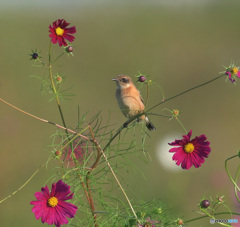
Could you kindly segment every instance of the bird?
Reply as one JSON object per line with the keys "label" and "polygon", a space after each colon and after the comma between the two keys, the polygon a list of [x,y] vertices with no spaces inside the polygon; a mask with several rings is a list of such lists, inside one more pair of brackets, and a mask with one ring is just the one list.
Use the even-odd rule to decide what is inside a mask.
{"label": "bird", "polygon": [[[143,113],[145,108],[143,101],[143,100],[139,91],[135,86],[130,77],[126,75],[119,75],[115,78],[111,80],[115,81],[117,86],[116,91],[116,98],[119,106],[124,116],[130,119],[134,117],[139,114]],[[143,115],[139,116],[138,120],[145,122],[147,128],[151,131],[155,131],[156,129],[155,127],[149,119],[144,113]]]}

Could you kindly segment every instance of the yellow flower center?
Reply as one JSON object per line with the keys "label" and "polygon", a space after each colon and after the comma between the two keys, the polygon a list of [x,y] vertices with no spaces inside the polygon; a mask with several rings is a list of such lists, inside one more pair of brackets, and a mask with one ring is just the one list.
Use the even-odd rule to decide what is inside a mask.
{"label": "yellow flower center", "polygon": [[64,32],[64,29],[63,29],[59,27],[58,26],[55,30],[55,31],[58,36],[62,36]]}
{"label": "yellow flower center", "polygon": [[52,207],[56,207],[58,203],[58,199],[55,197],[50,197],[48,200],[48,205]]}
{"label": "yellow flower center", "polygon": [[194,145],[191,143],[189,143],[184,146],[184,151],[187,153],[192,153],[194,150]]}
{"label": "yellow flower center", "polygon": [[238,73],[238,69],[239,68],[235,67],[232,69],[234,74],[237,74]]}

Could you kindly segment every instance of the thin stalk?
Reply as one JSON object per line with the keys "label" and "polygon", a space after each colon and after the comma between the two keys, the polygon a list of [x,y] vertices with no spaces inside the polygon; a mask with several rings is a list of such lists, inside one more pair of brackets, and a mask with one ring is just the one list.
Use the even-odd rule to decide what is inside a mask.
{"label": "thin stalk", "polygon": [[47,164],[52,158],[51,156],[51,158],[41,165],[30,177],[26,182],[15,191],[13,192],[8,196],[0,201],[0,204],[9,198],[13,196],[19,191],[26,186],[39,171],[39,170]]}
{"label": "thin stalk", "polygon": [[[52,67],[51,63],[52,65],[51,56],[51,42],[50,40],[49,49],[49,75],[52,87],[54,93],[56,98],[57,104],[59,111],[63,124],[64,127],[66,128],[66,125],[62,110],[60,103],[60,102],[59,98],[58,93],[55,86],[52,73]],[[65,131],[68,136],[68,131],[66,130]]]}
{"label": "thin stalk", "polygon": [[[185,224],[198,220],[206,218],[209,218],[209,216],[207,215],[203,216],[202,216],[195,218],[185,221],[184,220],[184,224]],[[215,216],[222,215],[227,215],[225,214],[234,215],[239,215],[240,217],[240,213],[233,212],[229,213],[231,212],[218,212],[220,213],[215,213]]]}
{"label": "thin stalk", "polygon": [[[239,175],[240,170],[240,166],[239,164],[237,171],[235,179],[235,181],[236,183]],[[240,201],[238,194],[238,191],[236,187],[234,189],[235,191],[235,195],[238,201],[239,203]]]}
{"label": "thin stalk", "polygon": [[236,157],[239,157],[239,155],[235,155],[225,160],[225,168],[228,175],[230,179],[234,185],[237,190],[240,191],[240,189],[232,177],[228,169],[227,164],[228,161]]}
{"label": "thin stalk", "polygon": [[54,63],[61,57],[66,53],[62,52],[53,62]]}
{"label": "thin stalk", "polygon": [[180,118],[176,117],[175,118],[184,130],[186,134],[188,133],[186,129],[182,123],[179,119]]}
{"label": "thin stalk", "polygon": [[92,196],[90,185],[89,176],[88,177],[89,171],[86,177],[86,183],[88,192],[89,200],[89,204],[91,208],[93,218],[94,222],[94,226],[96,227],[98,226],[97,223],[97,214],[95,212],[95,208]]}
{"label": "thin stalk", "polygon": [[27,112],[9,103],[1,98],[0,97],[0,101],[15,109],[20,112],[25,114],[33,118],[43,122],[46,123],[48,123],[57,127],[58,128],[59,128],[72,133],[77,135],[87,140],[91,140],[89,138],[83,135],[72,130],[55,123],[41,118]]}
{"label": "thin stalk", "polygon": [[238,197],[238,192],[240,192],[240,188],[238,186],[236,182],[237,182],[237,179],[239,174],[240,166],[238,168],[236,175],[235,180],[233,179],[231,175],[229,169],[228,171],[227,163],[228,161],[236,157],[239,157],[239,153],[238,155],[235,155],[225,160],[225,169],[230,179],[234,185],[234,189],[236,198],[237,198],[238,202],[240,202],[239,195]]}
{"label": "thin stalk", "polygon": [[148,112],[160,105],[164,103],[166,103],[166,102],[178,97],[191,91],[206,85],[224,76],[227,76],[224,74],[222,74],[208,81],[193,87],[184,91],[179,93],[179,94],[173,96],[163,101],[162,101],[148,109],[146,112]]}

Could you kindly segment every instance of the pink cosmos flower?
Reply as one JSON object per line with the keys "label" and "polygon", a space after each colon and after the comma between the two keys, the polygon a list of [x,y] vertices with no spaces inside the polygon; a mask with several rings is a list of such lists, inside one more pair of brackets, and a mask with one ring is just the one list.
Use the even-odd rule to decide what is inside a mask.
{"label": "pink cosmos flower", "polygon": [[197,168],[201,166],[201,164],[205,162],[204,158],[207,158],[211,150],[210,146],[209,148],[210,142],[205,140],[208,138],[204,135],[200,135],[199,137],[195,137],[194,139],[190,140],[190,138],[192,134],[192,130],[190,130],[190,131],[187,135],[183,135],[183,139],[181,140],[176,140],[173,142],[168,144],[172,146],[178,146],[176,147],[172,148],[168,151],[175,153],[172,158],[176,163],[178,165],[182,164],[180,166],[184,169],[188,169],[192,167],[193,164],[196,168]]}
{"label": "pink cosmos flower", "polygon": [[55,224],[58,227],[59,227],[64,224],[65,224],[69,223],[66,217],[73,218],[78,208],[74,205],[68,202],[65,201],[71,199],[72,199],[74,193],[71,193],[70,188],[70,187],[61,180],[60,180],[56,183],[52,184],[52,189],[50,193],[49,190],[47,186],[41,188],[41,192],[36,192],[35,195],[37,201],[31,201],[30,204],[35,206],[32,208],[32,212],[35,214],[35,218],[37,219],[41,218],[42,223],[49,223],[47,224],[51,225]]}
{"label": "pink cosmos flower", "polygon": [[235,67],[231,67],[226,70],[225,74],[228,75],[229,80],[233,83],[234,81],[235,83],[235,80],[236,76],[240,78],[240,73],[239,68],[234,66]]}
{"label": "pink cosmos flower", "polygon": [[61,158],[65,162],[66,166],[75,166],[74,161],[75,158],[78,162],[83,163],[85,156],[86,156],[90,153],[89,149],[86,144],[85,141],[80,141],[77,139],[73,142],[72,146],[70,145],[69,145],[63,150]]}
{"label": "pink cosmos flower", "polygon": [[158,226],[154,224],[159,224],[160,222],[152,220],[151,219],[149,216],[145,221],[145,223],[143,224],[138,224],[138,227],[149,227],[147,226],[151,227],[149,226],[153,227],[157,227]]}
{"label": "pink cosmos flower", "polygon": [[51,42],[54,44],[56,44],[58,41],[59,46],[63,46],[62,45],[66,46],[68,45],[65,40],[67,40],[70,42],[74,41],[75,37],[69,34],[73,34],[76,33],[76,29],[75,26],[69,28],[65,28],[70,24],[63,19],[59,19],[55,21],[52,26],[50,24],[49,29],[50,34],[49,37],[51,38]]}

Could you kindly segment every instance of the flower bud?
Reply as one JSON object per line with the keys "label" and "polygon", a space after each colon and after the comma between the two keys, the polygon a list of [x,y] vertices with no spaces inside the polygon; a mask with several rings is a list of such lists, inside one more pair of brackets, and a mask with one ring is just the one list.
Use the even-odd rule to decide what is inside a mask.
{"label": "flower bud", "polygon": [[180,111],[176,109],[175,109],[172,111],[173,117],[177,117],[179,115]]}
{"label": "flower bud", "polygon": [[66,48],[65,46],[65,50],[67,53],[71,53],[71,55],[73,51],[73,47],[71,46],[67,46]]}
{"label": "flower bud", "polygon": [[67,50],[69,51],[67,52],[73,52],[73,47],[72,46],[68,46]]}
{"label": "flower bud", "polygon": [[57,150],[55,153],[56,156],[60,156],[61,155],[61,151]]}
{"label": "flower bud", "polygon": [[177,224],[179,225],[183,225],[183,220],[182,219],[178,219]]}
{"label": "flower bud", "polygon": [[145,82],[146,79],[145,76],[141,75],[143,76],[139,76],[139,82]]}
{"label": "flower bud", "polygon": [[56,75],[56,79],[58,83],[61,83],[62,81],[62,77],[58,75],[57,77]]}
{"label": "flower bud", "polygon": [[208,208],[210,204],[209,200],[203,200],[201,203],[201,207],[204,208]]}
{"label": "flower bud", "polygon": [[38,53],[35,52],[31,55],[33,60],[34,58],[36,60],[38,57]]}
{"label": "flower bud", "polygon": [[224,201],[223,200],[223,196],[219,196],[217,199],[217,200],[219,203],[223,203]]}

